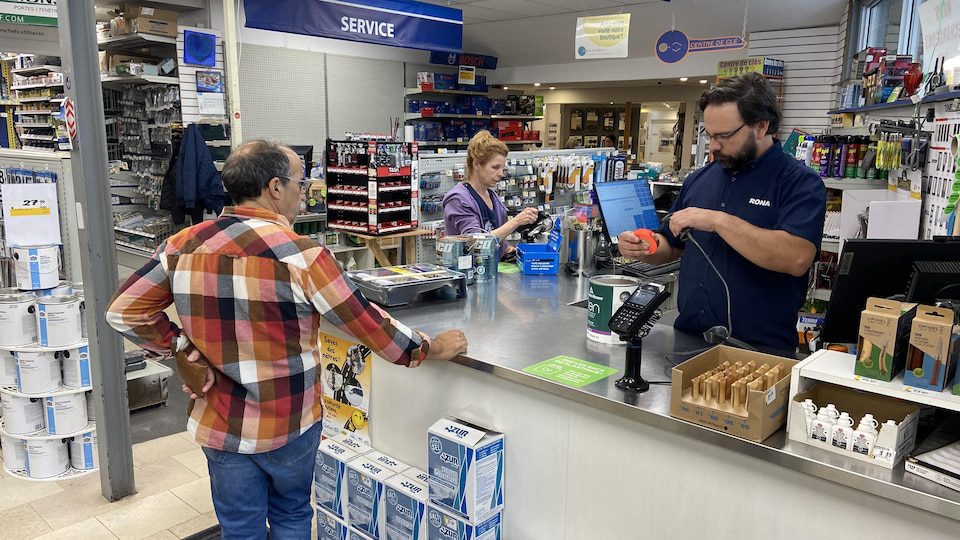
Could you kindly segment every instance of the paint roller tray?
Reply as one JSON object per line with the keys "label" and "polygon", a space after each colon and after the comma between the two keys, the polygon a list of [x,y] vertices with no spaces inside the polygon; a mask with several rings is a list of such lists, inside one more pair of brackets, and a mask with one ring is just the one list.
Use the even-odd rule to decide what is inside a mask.
{"label": "paint roller tray", "polygon": [[0,418],[0,435],[16,439],[25,440],[52,440],[69,438],[91,432],[96,431],[96,423],[91,421],[82,429],[78,431],[62,434],[48,434],[45,429],[27,434],[12,434],[7,432],[4,419]]}
{"label": "paint roller tray", "polygon": [[419,264],[370,269],[347,272],[348,276],[368,299],[385,306],[392,307],[408,304],[425,293],[446,287],[451,287],[459,298],[466,297],[466,276],[462,273],[441,266],[429,264]]}

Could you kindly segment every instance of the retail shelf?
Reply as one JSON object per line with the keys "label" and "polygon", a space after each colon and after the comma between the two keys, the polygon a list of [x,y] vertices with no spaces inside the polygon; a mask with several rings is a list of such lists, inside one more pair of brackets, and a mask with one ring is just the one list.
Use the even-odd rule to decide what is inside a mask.
{"label": "retail shelf", "polygon": [[16,114],[21,116],[32,115],[47,115],[54,114],[54,111],[46,110],[41,111],[39,110],[31,110],[27,111],[21,110],[17,110]]}
{"label": "retail shelf", "polygon": [[143,75],[137,76],[109,76],[101,78],[101,83],[105,85],[118,84],[158,84],[179,85],[179,78],[175,77],[155,76]]}
{"label": "retail shelf", "polygon": [[11,73],[15,75],[26,76],[35,75],[52,72],[60,73],[62,70],[62,66],[52,65],[43,65],[24,68],[12,69]]}
{"label": "retail shelf", "polygon": [[543,116],[514,115],[492,114],[449,114],[441,113],[430,115],[423,115],[419,113],[406,113],[406,120],[456,119],[485,119],[530,121],[541,120]]}
{"label": "retail shelf", "polygon": [[296,224],[303,223],[322,221],[326,221],[327,217],[326,213],[309,213],[305,214],[299,214],[296,219]]}
{"label": "retail shelf", "polygon": [[[468,146],[469,141],[455,142],[457,141],[417,141],[418,146],[423,147],[438,147],[453,146],[464,147]],[[544,143],[539,140],[528,140],[526,141],[501,141],[509,146],[514,145],[541,145]]]}
{"label": "retail shelf", "polygon": [[16,122],[15,125],[19,127],[26,128],[34,128],[53,129],[57,127],[49,123],[38,123],[34,122],[30,123],[24,122]]}
{"label": "retail shelf", "polygon": [[845,128],[839,127],[830,127],[830,135],[847,136],[867,136],[871,134],[868,126],[860,126],[858,127],[849,127]]}
{"label": "retail shelf", "polygon": [[335,204],[328,204],[328,208],[332,210],[351,211],[355,212],[368,213],[368,208],[366,205],[360,206],[354,206]]}
{"label": "retail shelf", "polygon": [[142,246],[135,244],[119,240],[115,240],[118,247],[122,247],[127,249],[123,250],[133,254],[150,257],[152,256],[155,250],[150,248],[146,248]]}
{"label": "retail shelf", "polygon": [[[92,390],[93,386],[81,387],[72,387],[60,386],[57,390],[32,394],[24,393],[17,391],[16,386],[5,385],[0,387],[0,393],[17,397],[29,398],[52,397],[69,395],[86,392]],[[73,347],[62,347],[54,349],[58,351]]]}
{"label": "retail shelf", "polygon": [[831,291],[828,289],[815,289],[812,295],[813,299],[823,301],[829,301],[831,296]]}
{"label": "retail shelf", "polygon": [[[87,339],[81,339],[80,341],[69,345],[53,347],[41,346],[35,342],[31,344],[18,346],[0,346],[0,350],[4,351],[27,352],[57,352],[78,347],[87,346],[89,343]],[[71,390],[71,387],[63,387],[67,390]],[[15,390],[16,386],[10,386]],[[0,389],[4,388],[2,385]],[[67,394],[72,393],[68,391]]]}
{"label": "retail shelf", "polygon": [[652,186],[671,187],[682,188],[683,184],[682,183],[659,181],[653,181],[648,183]]}
{"label": "retail shelf", "polygon": [[405,206],[396,207],[390,208],[382,208],[378,209],[378,213],[385,213],[398,212],[403,211],[410,210],[411,206],[407,205]]}
{"label": "retail shelf", "polygon": [[883,395],[903,400],[960,412],[960,397],[951,394],[949,389],[941,392],[931,391],[904,385],[902,373],[896,376],[893,381],[887,382],[854,375],[856,355],[834,351],[823,350],[815,353],[799,365],[801,378],[811,379],[847,387],[861,391]]}
{"label": "retail shelf", "polygon": [[332,229],[340,229],[355,232],[365,233],[369,231],[366,226],[357,226],[351,225],[341,224],[337,222],[331,222],[327,225]]}
{"label": "retail shelf", "polygon": [[6,431],[4,421],[1,417],[0,420],[0,435],[2,435],[23,440],[53,440],[73,437],[79,435],[90,432],[96,431],[96,423],[91,421],[81,430],[73,432],[61,434],[50,434],[45,429],[26,434],[12,434]]}
{"label": "retail shelf", "polygon": [[332,173],[350,175],[356,175],[369,176],[369,169],[365,168],[354,168],[332,167],[327,167],[327,172]]}
{"label": "retail shelf", "polygon": [[24,140],[29,140],[48,141],[52,142],[57,140],[56,136],[48,135],[23,134],[19,137]]}
{"label": "retail shelf", "polygon": [[406,88],[405,92],[407,96],[414,96],[422,94],[427,95],[456,95],[479,96],[487,96],[489,92],[464,91],[462,90],[433,90],[425,91],[418,88]]}
{"label": "retail shelf", "polygon": [[400,225],[393,227],[385,227],[381,228],[380,233],[383,234],[396,232],[400,232],[409,230],[413,230],[415,228],[409,224]]}
{"label": "retail shelf", "polygon": [[377,191],[383,193],[388,192],[403,191],[407,191],[411,190],[411,185],[405,185],[403,186],[399,186],[380,188],[378,187]]}
{"label": "retail shelf", "polygon": [[[16,86],[11,86],[11,90],[20,91],[18,90],[23,90],[40,88],[44,88],[63,87],[64,85],[62,81],[58,82],[39,83]],[[19,101],[23,101],[22,99]]]}
{"label": "retail shelf", "polygon": [[353,190],[343,189],[334,187],[327,190],[328,194],[347,195],[352,195],[368,197],[368,192],[366,189],[360,190]]}
{"label": "retail shelf", "polygon": [[[342,253],[360,251],[368,249],[366,245],[362,246],[335,246],[326,248],[333,254]],[[382,249],[387,249],[400,247],[399,246],[383,246]]]}
{"label": "retail shelf", "polygon": [[53,98],[49,100],[52,103],[61,103],[67,99],[66,97],[61,97],[59,98]]}
{"label": "retail shelf", "polygon": [[[141,236],[152,239],[156,238],[156,234],[147,233],[147,232],[135,229],[131,229],[122,227],[115,226],[114,229],[116,231]],[[120,186],[109,186],[113,188]],[[134,187],[139,187],[138,185]]]}
{"label": "retail shelf", "polygon": [[9,100],[0,100],[0,106],[13,106],[18,105],[21,103],[19,101],[15,100],[11,100],[7,99]]}
{"label": "retail shelf", "polygon": [[887,180],[875,180],[848,178],[823,178],[824,185],[829,189],[844,190],[884,189],[888,186]]}
{"label": "retail shelf", "polygon": [[[892,103],[883,103],[859,107],[831,110],[828,114],[855,113],[909,106],[913,105],[912,99],[902,99]],[[960,91],[952,91],[946,92],[936,93],[932,95],[928,95],[921,99],[920,103],[925,104],[949,101],[960,98]]]}
{"label": "retail shelf", "polygon": [[177,42],[176,38],[149,34],[137,33],[123,35],[106,38],[98,41],[98,46],[99,50],[125,49],[133,49],[163,45],[170,45],[175,46]]}
{"label": "retail shelf", "polygon": [[86,470],[73,469],[72,467],[63,473],[49,478],[39,479],[29,477],[25,469],[11,469],[4,467],[5,472],[14,477],[25,480],[37,482],[53,482],[72,479],[92,474],[98,472],[98,468]]}
{"label": "retail shelf", "polygon": [[838,239],[828,238],[823,238],[821,244],[821,251],[835,253],[839,253],[840,247],[840,243]]}
{"label": "retail shelf", "polygon": [[50,96],[41,96],[39,97],[22,97],[17,100],[19,103],[42,102],[50,102],[57,98]]}

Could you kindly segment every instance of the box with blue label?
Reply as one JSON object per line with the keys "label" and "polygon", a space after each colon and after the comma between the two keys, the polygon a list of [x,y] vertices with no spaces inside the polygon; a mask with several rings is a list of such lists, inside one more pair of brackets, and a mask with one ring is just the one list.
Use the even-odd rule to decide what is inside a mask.
{"label": "box with blue label", "polygon": [[530,275],[557,275],[559,270],[559,251],[562,244],[562,227],[561,220],[558,216],[554,221],[554,225],[548,240],[545,244],[529,243],[518,243],[517,248],[517,262],[522,273]]}
{"label": "box with blue label", "polygon": [[373,451],[363,457],[387,469],[395,474],[400,474],[410,468],[408,465],[387,455],[377,451]]}
{"label": "box with blue label", "polygon": [[370,536],[350,526],[348,533],[347,540],[375,540]]}
{"label": "box with blue label", "polygon": [[426,508],[428,500],[428,486],[424,484],[400,474],[386,481],[385,496],[386,506],[381,514],[382,518],[381,530],[388,540],[420,540],[426,538]]}
{"label": "box with blue label", "polygon": [[912,322],[909,344],[907,367],[904,373],[904,384],[914,387],[938,392],[942,391],[952,379],[957,368],[957,358],[960,353],[960,327],[954,324],[955,316],[953,310],[946,308],[920,305]]}
{"label": "box with blue label", "polygon": [[429,474],[425,471],[423,471],[414,467],[410,467],[401,473],[402,475],[415,480],[426,485],[429,484]]}
{"label": "box with blue label", "polygon": [[469,523],[454,515],[434,506],[429,506],[427,512],[428,531],[427,540],[502,540],[501,530],[502,512],[497,512],[476,525]]}
{"label": "box with blue label", "polygon": [[373,451],[372,447],[352,436],[344,433],[340,433],[330,439],[362,456],[367,454]]}
{"label": "box with blue label", "polygon": [[348,448],[330,439],[326,439],[320,443],[317,453],[314,472],[315,498],[317,505],[341,519],[346,519],[347,490],[346,477],[346,464],[360,456]]}
{"label": "box with blue label", "polygon": [[478,524],[503,507],[504,459],[504,435],[455,418],[443,418],[428,429],[428,465],[430,502],[455,513],[467,522]]}
{"label": "box with blue label", "polygon": [[385,482],[396,474],[392,471],[361,456],[347,464],[347,499],[348,521],[350,526],[363,532],[376,540],[381,540],[381,515],[384,505],[384,494]]}
{"label": "box with blue label", "polygon": [[348,540],[348,535],[349,527],[335,515],[328,513],[325,509],[321,508],[317,510],[317,540]]}
{"label": "box with blue label", "polygon": [[457,76],[452,74],[438,73],[434,73],[433,76],[435,90],[455,90],[457,86]]}

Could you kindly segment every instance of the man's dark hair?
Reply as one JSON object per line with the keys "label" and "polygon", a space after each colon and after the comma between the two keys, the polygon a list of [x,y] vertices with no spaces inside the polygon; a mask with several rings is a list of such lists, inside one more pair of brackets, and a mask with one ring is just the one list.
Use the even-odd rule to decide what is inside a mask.
{"label": "man's dark hair", "polygon": [[701,96],[699,102],[699,108],[703,111],[710,105],[720,105],[726,103],[735,102],[742,118],[747,125],[753,126],[764,120],[770,122],[766,134],[775,135],[779,130],[781,115],[776,96],[761,75],[756,73],[752,73],[741,76],[722,80],[718,85],[705,91]]}
{"label": "man's dark hair", "polygon": [[291,161],[286,147],[277,143],[264,140],[253,140],[244,143],[228,156],[222,171],[221,177],[224,187],[232,199],[237,203],[259,197],[272,178],[279,177],[281,182],[284,187],[289,180]]}

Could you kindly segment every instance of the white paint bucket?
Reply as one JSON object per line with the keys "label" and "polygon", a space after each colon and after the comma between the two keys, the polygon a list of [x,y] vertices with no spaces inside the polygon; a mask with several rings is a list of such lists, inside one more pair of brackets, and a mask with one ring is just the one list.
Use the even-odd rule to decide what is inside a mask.
{"label": "white paint bucket", "polygon": [[40,345],[46,347],[63,347],[76,344],[82,340],[82,334],[80,308],[80,300],[76,296],[68,295],[66,296],[54,296],[38,298],[36,314]]}
{"label": "white paint bucket", "polygon": [[0,446],[2,446],[2,452],[5,468],[12,470],[26,469],[26,448],[23,440],[4,435],[0,435]]}
{"label": "white paint bucket", "polygon": [[85,304],[85,300],[83,282],[76,282],[71,285],[72,293],[80,299],[81,303],[81,334],[83,338],[87,338],[87,327],[85,311],[86,311]]}
{"label": "white paint bucket", "polygon": [[95,421],[94,409],[94,405],[92,395],[92,391],[85,392],[87,412],[88,421]]}
{"label": "white paint bucket", "polygon": [[13,353],[16,359],[17,369],[18,391],[25,394],[41,394],[56,391],[62,384],[62,379],[60,363],[56,353],[52,351],[38,351],[34,352],[17,351]]}
{"label": "white paint bucket", "polygon": [[3,394],[0,398],[2,402],[2,407],[5,431],[12,435],[30,434],[44,429],[44,421],[43,402],[42,398],[28,398]]}
{"label": "white paint bucket", "polygon": [[63,385],[70,387],[87,387],[92,385],[90,358],[88,345],[77,346],[58,353],[62,364],[63,376]]}
{"label": "white paint bucket", "polygon": [[99,467],[98,448],[97,437],[96,432],[89,432],[76,436],[70,439],[69,445],[70,459],[71,465],[74,469],[83,470],[91,470]]}
{"label": "white paint bucket", "polygon": [[611,345],[624,344],[609,328],[609,321],[612,316],[630,295],[641,283],[639,279],[629,276],[605,275],[591,278],[589,284],[587,310],[587,338],[596,342]]}
{"label": "white paint bucket", "polygon": [[38,331],[35,312],[37,295],[31,292],[17,292],[12,294],[0,294],[0,346],[13,347],[33,344],[37,342]]}
{"label": "white paint bucket", "polygon": [[67,281],[62,280],[54,287],[49,289],[45,289],[37,291],[40,296],[61,296],[74,294],[72,284]]}
{"label": "white paint bucket", "polygon": [[27,474],[30,478],[41,479],[50,478],[66,472],[70,466],[70,461],[67,443],[63,439],[25,440],[26,452],[26,464]]}
{"label": "white paint bucket", "polygon": [[18,385],[17,374],[17,362],[13,352],[2,351],[0,354],[0,386],[11,386],[15,387]]}
{"label": "white paint bucket", "polygon": [[45,397],[46,426],[47,432],[53,435],[77,432],[85,428],[88,423],[85,393],[76,393],[65,395]]}
{"label": "white paint bucket", "polygon": [[48,245],[46,246],[24,246],[11,248],[15,262],[15,273],[18,288],[26,290],[37,290],[55,288],[59,281],[59,258],[60,248],[56,245]]}

